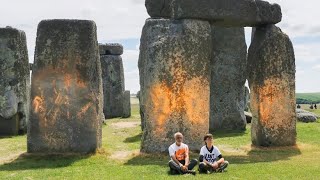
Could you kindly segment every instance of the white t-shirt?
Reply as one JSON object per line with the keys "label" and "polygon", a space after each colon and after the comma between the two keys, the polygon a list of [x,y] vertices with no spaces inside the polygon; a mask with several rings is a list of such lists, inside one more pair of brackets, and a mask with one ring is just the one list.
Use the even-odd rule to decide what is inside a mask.
{"label": "white t-shirt", "polygon": [[215,163],[213,162],[217,161],[218,156],[222,155],[221,154],[219,150],[216,146],[212,146],[214,147],[210,149],[208,149],[206,145],[202,147],[200,151],[200,155],[202,155],[204,159],[205,160],[209,162],[210,163]]}
{"label": "white t-shirt", "polygon": [[175,155],[176,159],[179,161],[185,160],[186,157],[189,152],[189,149],[187,145],[183,143],[182,142],[180,146],[175,145],[177,144],[175,143],[171,145],[168,150],[169,150],[169,155],[170,157],[174,155]]}

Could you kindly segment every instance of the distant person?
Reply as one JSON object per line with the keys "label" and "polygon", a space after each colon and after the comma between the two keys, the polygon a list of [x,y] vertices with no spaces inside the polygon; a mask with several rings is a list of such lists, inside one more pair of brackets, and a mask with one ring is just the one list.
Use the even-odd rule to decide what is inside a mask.
{"label": "distant person", "polygon": [[195,159],[194,159],[190,161],[189,158],[189,150],[188,145],[184,144],[183,141],[183,137],[182,133],[178,132],[174,134],[175,142],[169,148],[169,153],[171,160],[169,161],[169,165],[171,174],[191,174],[195,175],[197,173],[192,169],[197,165],[198,161]]}
{"label": "distant person", "polygon": [[313,104],[311,104],[310,109],[313,109]]}
{"label": "distant person", "polygon": [[228,161],[225,161],[220,151],[217,147],[213,145],[213,138],[212,134],[208,134],[204,136],[204,138],[205,146],[202,147],[200,151],[200,155],[199,160],[200,161],[199,168],[199,172],[202,173],[221,172],[223,172],[227,167],[229,163]]}
{"label": "distant person", "polygon": [[298,104],[297,107],[299,110],[301,108],[300,104]]}
{"label": "distant person", "polygon": [[314,108],[315,109],[317,109],[317,105],[315,103]]}

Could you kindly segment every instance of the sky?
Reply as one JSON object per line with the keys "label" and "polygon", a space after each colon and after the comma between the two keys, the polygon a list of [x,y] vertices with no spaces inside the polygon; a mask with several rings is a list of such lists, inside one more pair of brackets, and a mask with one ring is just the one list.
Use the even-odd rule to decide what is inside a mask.
{"label": "sky", "polygon": [[[124,65],[126,89],[134,93],[139,90],[139,72],[137,67],[138,61],[141,31],[145,21],[149,17],[144,6],[144,0],[49,0],[0,0],[0,27],[10,26],[17,28],[26,32],[28,45],[29,61],[33,63],[36,36],[37,26],[40,21],[44,19],[84,19],[93,20],[97,23],[98,42],[103,43],[118,42],[124,45],[124,53],[122,56]],[[283,19],[278,25],[291,39],[293,43],[295,51],[297,68],[296,91],[300,93],[305,92],[320,92],[320,20],[320,12],[318,8],[320,5],[320,0],[268,0],[272,3],[278,3],[282,7]],[[246,28],[246,33],[247,45],[250,46],[251,28]]]}

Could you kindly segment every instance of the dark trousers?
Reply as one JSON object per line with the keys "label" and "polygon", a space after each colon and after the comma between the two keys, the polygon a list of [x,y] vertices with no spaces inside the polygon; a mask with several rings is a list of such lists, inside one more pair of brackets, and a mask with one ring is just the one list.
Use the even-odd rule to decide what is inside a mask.
{"label": "dark trousers", "polygon": [[[170,171],[171,169],[172,173],[180,174],[184,174],[185,172],[182,171],[179,165],[172,160],[170,160],[169,163]],[[197,159],[192,159],[190,162],[189,166],[188,164],[188,170],[191,170],[197,165],[198,161]],[[184,161],[178,161],[182,164],[185,165],[185,161],[183,160]]]}
{"label": "dark trousers", "polygon": [[211,171],[214,169],[212,167],[203,162],[200,162],[199,165],[199,172],[204,173],[206,173],[207,171]]}

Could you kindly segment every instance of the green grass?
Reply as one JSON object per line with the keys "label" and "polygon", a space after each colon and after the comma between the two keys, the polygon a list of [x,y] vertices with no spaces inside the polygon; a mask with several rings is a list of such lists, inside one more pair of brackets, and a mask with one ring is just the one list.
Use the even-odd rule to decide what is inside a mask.
{"label": "green grass", "polygon": [[[123,123],[136,124],[139,122],[139,110],[137,104],[133,104],[132,108],[133,116],[128,119],[115,119],[109,120],[103,128],[103,147],[96,154],[79,156],[75,155],[63,156],[45,156],[27,155],[23,153],[26,151],[26,136],[21,136],[10,138],[0,138],[0,179],[111,179],[211,179],[215,178],[222,179],[318,179],[320,175],[320,122],[314,123],[297,123],[298,139],[298,144],[296,147],[274,148],[271,149],[251,147],[250,136],[250,124],[247,128],[247,131],[240,133],[232,133],[226,134],[221,132],[214,134],[215,138],[215,143],[222,151],[226,159],[231,163],[226,173],[206,175],[188,176],[176,176],[168,175],[168,170],[167,163],[169,159],[168,154],[148,155],[139,153],[141,133],[141,129],[139,125],[126,128],[119,128],[119,122]],[[191,158],[198,158],[197,154],[193,153]]]}

